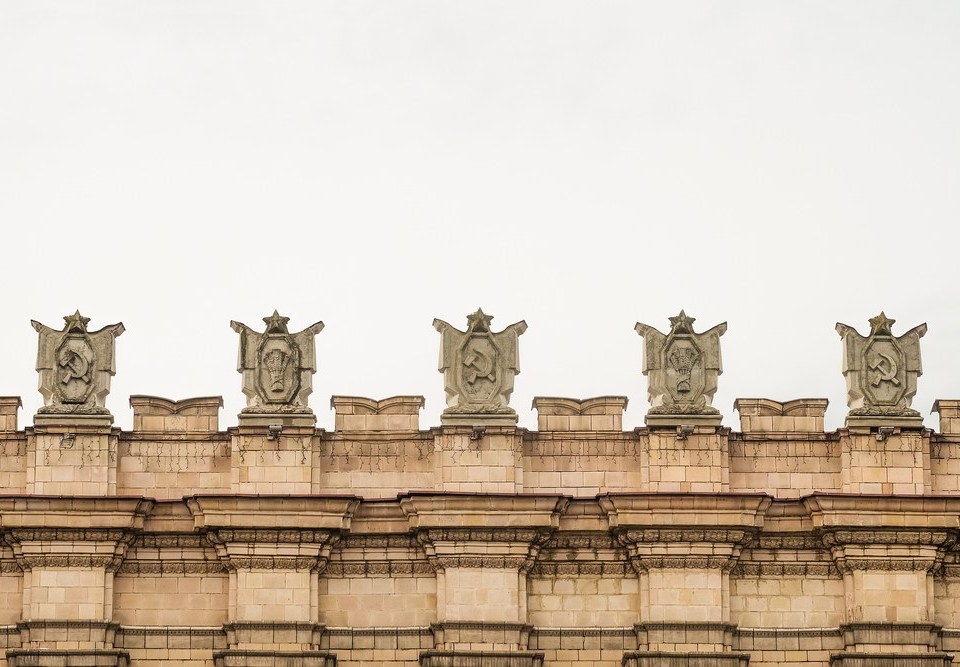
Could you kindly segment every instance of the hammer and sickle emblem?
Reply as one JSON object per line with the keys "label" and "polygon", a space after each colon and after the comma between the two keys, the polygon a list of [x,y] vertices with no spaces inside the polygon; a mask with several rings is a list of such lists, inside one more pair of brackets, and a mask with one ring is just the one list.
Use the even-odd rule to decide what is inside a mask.
{"label": "hammer and sickle emblem", "polygon": [[895,360],[886,354],[879,352],[879,357],[869,364],[870,369],[878,373],[871,383],[875,387],[879,386],[882,382],[890,382],[895,386],[900,386],[900,380],[896,377],[898,372],[898,365]]}
{"label": "hammer and sickle emblem", "polygon": [[58,364],[62,370],[61,377],[61,381],[65,383],[75,379],[79,379],[87,383],[91,380],[87,377],[89,370],[89,363],[84,357],[74,350],[66,349],[61,351],[58,360]]}
{"label": "hammer and sickle emblem", "polygon": [[485,378],[492,382],[496,379],[493,370],[493,360],[481,351],[472,348],[464,358],[463,363],[467,369],[465,376],[468,383],[474,384],[478,378]]}

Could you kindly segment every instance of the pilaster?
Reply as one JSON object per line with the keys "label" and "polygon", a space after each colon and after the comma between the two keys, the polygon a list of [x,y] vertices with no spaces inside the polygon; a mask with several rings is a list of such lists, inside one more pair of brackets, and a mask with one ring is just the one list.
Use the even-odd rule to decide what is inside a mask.
{"label": "pilaster", "polygon": [[814,528],[843,576],[845,595],[845,623],[842,627],[845,651],[831,658],[831,666],[874,665],[881,667],[910,664],[918,667],[949,664],[949,659],[939,651],[938,628],[933,623],[935,613],[933,573],[941,566],[945,554],[957,541],[960,499],[938,497],[888,497],[814,495],[804,500],[812,515]]}
{"label": "pilaster", "polygon": [[527,650],[530,628],[527,624],[527,574],[537,559],[541,547],[558,527],[559,518],[570,499],[553,495],[456,495],[410,494],[400,499],[401,507],[437,575],[437,622],[433,627],[435,650],[421,653],[421,665],[433,667],[502,666],[531,667],[542,663],[543,655]]}
{"label": "pilaster", "polygon": [[600,497],[601,508],[607,513],[610,528],[627,549],[630,561],[640,579],[640,617],[635,627],[641,651],[624,654],[624,664],[637,666],[661,664],[694,665],[742,665],[747,657],[733,652],[729,599],[730,595],[730,571],[736,563],[742,548],[754,539],[762,525],[763,515],[773,499],[761,494],[608,494]]}
{"label": "pilaster", "polygon": [[13,666],[54,667],[112,667],[128,665],[130,656],[113,645],[117,627],[113,620],[113,578],[125,555],[129,545],[153,506],[153,501],[135,498],[29,497],[18,496],[0,499],[0,512],[3,518],[3,539],[11,548],[17,565],[23,572],[22,621],[17,624],[21,647],[7,651],[8,663]]}
{"label": "pilaster", "polygon": [[214,663],[221,667],[327,667],[336,664],[333,655],[319,650],[323,628],[319,622],[319,577],[326,564],[332,547],[349,528],[351,518],[359,503],[358,499],[347,497],[198,496],[186,499],[197,529],[203,531],[216,548],[229,573],[228,623],[224,627],[227,637],[227,649],[214,653]]}
{"label": "pilaster", "polygon": [[495,493],[521,493],[523,489],[523,430],[514,427],[472,426],[442,426],[433,430],[434,438],[434,467],[437,490],[445,492],[465,492],[482,494]]}

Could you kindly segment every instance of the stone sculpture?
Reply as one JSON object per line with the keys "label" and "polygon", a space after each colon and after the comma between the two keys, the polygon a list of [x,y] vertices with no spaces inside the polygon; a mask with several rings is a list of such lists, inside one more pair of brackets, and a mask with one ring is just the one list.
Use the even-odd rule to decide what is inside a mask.
{"label": "stone sculpture", "polygon": [[87,325],[90,320],[77,311],[72,315],[65,316],[64,330],[58,331],[36,321],[30,322],[39,335],[38,354],[36,368],[39,373],[39,389],[45,404],[39,409],[39,413],[89,415],[110,415],[104,403],[110,389],[111,376],[115,375],[115,339],[125,331],[123,323],[112,324],[93,332],[88,332]]}
{"label": "stone sculpture", "polygon": [[442,424],[461,424],[474,425],[503,423],[516,424],[517,414],[509,405],[509,399],[514,387],[514,377],[519,373],[518,340],[528,327],[524,321],[517,322],[496,333],[489,328],[492,318],[479,309],[468,317],[467,331],[461,331],[444,321],[435,318],[433,325],[442,336],[439,369],[443,373],[447,404],[441,418]]}
{"label": "stone sculpture", "polygon": [[262,318],[266,325],[265,331],[260,333],[237,321],[231,321],[231,326],[240,336],[238,370],[242,375],[242,390],[247,399],[247,405],[241,412],[248,413],[310,412],[307,402],[312,389],[312,377],[316,370],[314,337],[325,327],[320,321],[293,335],[288,330],[289,318],[282,316],[275,310],[272,316]]}
{"label": "stone sculpture", "polygon": [[836,330],[841,337],[843,345],[843,374],[847,382],[848,425],[883,425],[889,422],[906,425],[923,423],[920,414],[910,406],[917,389],[917,379],[922,373],[919,340],[928,331],[925,323],[911,329],[899,337],[893,336],[891,326],[895,322],[882,312],[870,320],[871,329],[868,337],[861,336],[854,327],[841,323],[836,323]]}
{"label": "stone sculpture", "polygon": [[[644,357],[643,374],[648,377],[648,393],[651,406],[646,419],[647,425],[661,423],[667,425],[683,423],[711,424],[720,422],[719,411],[710,405],[717,388],[717,378],[722,372],[719,338],[726,332],[727,324],[721,323],[702,333],[695,333],[692,326],[695,318],[688,317],[682,309],[678,316],[669,318],[672,327],[666,335],[650,325],[637,323],[635,329],[644,339]],[[706,416],[699,419],[691,419],[691,416]]]}

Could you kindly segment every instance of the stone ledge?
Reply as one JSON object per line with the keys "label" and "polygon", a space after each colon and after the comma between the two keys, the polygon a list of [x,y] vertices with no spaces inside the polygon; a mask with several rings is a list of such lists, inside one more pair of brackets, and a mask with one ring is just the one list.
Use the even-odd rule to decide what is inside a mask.
{"label": "stone ledge", "polygon": [[734,409],[740,413],[741,432],[745,433],[758,432],[823,432],[825,411],[828,405],[828,398],[804,398],[781,402],[763,398],[738,398],[734,403]]}
{"label": "stone ledge", "polygon": [[8,667],[127,667],[130,663],[130,657],[126,651],[118,650],[60,650],[42,649],[38,650],[22,649],[15,649],[6,651]]}
{"label": "stone ledge", "polygon": [[749,656],[745,654],[733,653],[684,653],[662,652],[631,652],[624,655],[621,664],[625,667],[747,667],[749,663]]}
{"label": "stone ledge", "polygon": [[537,652],[470,652],[448,651],[427,651],[420,654],[420,667],[542,667],[545,654]]}
{"label": "stone ledge", "polygon": [[213,656],[214,667],[336,667],[337,661],[335,654],[319,651],[289,651],[226,650],[215,652]]}
{"label": "stone ledge", "polygon": [[930,653],[926,654],[910,653],[841,653],[830,656],[830,667],[949,667],[953,660],[952,656],[944,653]]}

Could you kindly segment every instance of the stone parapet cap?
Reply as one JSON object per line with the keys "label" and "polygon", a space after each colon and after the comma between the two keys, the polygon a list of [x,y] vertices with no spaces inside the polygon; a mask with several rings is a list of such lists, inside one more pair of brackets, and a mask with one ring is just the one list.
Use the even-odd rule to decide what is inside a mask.
{"label": "stone parapet cap", "polygon": [[955,434],[960,433],[960,400],[950,400],[940,399],[935,401],[932,407],[932,412],[939,413],[939,432],[945,434]]}
{"label": "stone parapet cap", "polygon": [[538,411],[538,430],[543,431],[622,431],[622,415],[628,403],[628,398],[624,396],[601,396],[584,399],[558,397],[537,397],[533,399],[532,407]]}
{"label": "stone parapet cap", "polygon": [[155,504],[153,500],[139,497],[82,497],[60,496],[0,496],[0,515],[3,529],[30,528],[56,529],[63,528],[79,531],[86,529],[141,529],[145,519],[151,512]]}
{"label": "stone parapet cap", "polygon": [[764,398],[739,398],[734,403],[734,409],[740,413],[741,432],[822,432],[824,428],[824,416],[829,400],[824,398],[804,398],[781,402]]}
{"label": "stone parapet cap", "polygon": [[517,495],[454,493],[438,494],[426,492],[400,495],[399,501],[401,508],[406,515],[411,529],[471,527],[500,528],[558,528],[559,518],[571,500],[568,496],[531,494]]}
{"label": "stone parapet cap", "polygon": [[845,528],[853,527],[865,529],[878,528],[931,530],[960,528],[960,497],[946,496],[912,496],[836,495],[815,493],[802,499],[803,504],[811,515],[813,527],[818,529]]}
{"label": "stone parapet cap", "polygon": [[224,404],[221,396],[196,397],[175,401],[161,397],[144,395],[134,395],[128,400],[134,414],[134,431],[169,432],[216,432],[219,428],[219,410]]}
{"label": "stone parapet cap", "polygon": [[361,500],[352,496],[263,496],[241,495],[196,495],[184,499],[193,517],[196,528],[280,529],[326,530],[349,530],[351,519]]}
{"label": "stone parapet cap", "polygon": [[364,397],[348,396],[332,396],[329,404],[335,411],[335,430],[352,432],[373,431],[419,431],[419,413],[425,403],[424,396],[395,396],[379,400]]}
{"label": "stone parapet cap", "polygon": [[742,416],[790,416],[823,417],[829,402],[827,398],[803,398],[780,402],[765,398],[740,398],[735,400],[734,407]]}
{"label": "stone parapet cap", "polygon": [[606,513],[610,528],[644,527],[663,528],[674,526],[737,527],[753,529],[762,527],[764,514],[770,506],[773,498],[765,494],[658,493],[609,493],[598,496],[599,505]]}
{"label": "stone parapet cap", "polygon": [[22,406],[22,402],[20,396],[4,396],[0,398],[0,431],[15,432],[18,427],[18,411]]}

